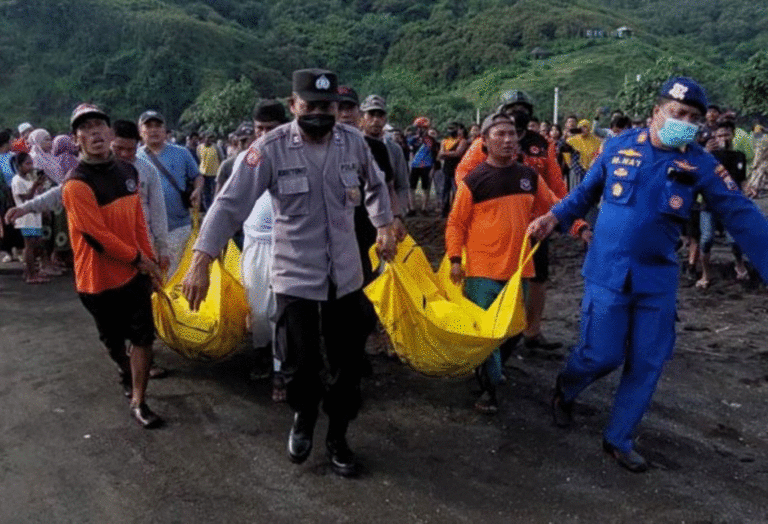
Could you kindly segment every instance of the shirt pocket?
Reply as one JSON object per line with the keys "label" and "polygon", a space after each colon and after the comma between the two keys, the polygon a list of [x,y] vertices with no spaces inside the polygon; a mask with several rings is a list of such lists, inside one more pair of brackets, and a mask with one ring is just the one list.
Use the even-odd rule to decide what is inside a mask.
{"label": "shirt pocket", "polygon": [[659,201],[659,211],[666,216],[678,222],[684,222],[689,220],[692,206],[695,200],[694,188],[695,178],[691,173],[670,169]]}
{"label": "shirt pocket", "polygon": [[618,180],[614,178],[608,178],[604,194],[604,200],[609,203],[624,205],[630,204],[636,189],[636,182],[633,180]]}
{"label": "shirt pocket", "polygon": [[607,202],[624,205],[630,204],[636,190],[637,178],[637,167],[620,165],[622,166],[611,166],[604,194],[604,198]]}
{"label": "shirt pocket", "polygon": [[309,214],[309,184],[307,176],[290,176],[288,177],[281,177],[277,179],[278,193],[278,198],[281,214],[288,216],[296,216]]}
{"label": "shirt pocket", "polygon": [[345,207],[350,207],[352,208],[358,206],[362,203],[362,199],[361,182],[357,172],[350,170],[341,170],[341,180],[345,195]]}

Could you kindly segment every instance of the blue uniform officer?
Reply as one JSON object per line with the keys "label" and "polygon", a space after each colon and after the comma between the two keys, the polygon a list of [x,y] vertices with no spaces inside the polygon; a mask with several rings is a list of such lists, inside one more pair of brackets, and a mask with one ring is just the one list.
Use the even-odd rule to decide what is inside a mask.
{"label": "blue uniform officer", "polygon": [[768,223],[716,159],[694,142],[698,122],[706,110],[707,102],[704,90],[690,78],[678,77],[664,83],[654,109],[650,128],[628,131],[609,141],[581,184],[547,214],[531,223],[528,231],[537,238],[544,238],[556,227],[564,231],[603,198],[582,272],[585,282],[579,343],[574,347],[557,379],[552,411],[558,426],[570,425],[573,400],[591,383],[624,364],[609,423],[604,431],[603,448],[625,468],[638,472],[647,469],[647,462],[633,447],[632,436],[649,404],[665,362],[671,357],[675,339],[674,323],[679,271],[676,250],[682,224],[687,220],[696,195],[700,193],[753,263],[764,281],[768,281]]}

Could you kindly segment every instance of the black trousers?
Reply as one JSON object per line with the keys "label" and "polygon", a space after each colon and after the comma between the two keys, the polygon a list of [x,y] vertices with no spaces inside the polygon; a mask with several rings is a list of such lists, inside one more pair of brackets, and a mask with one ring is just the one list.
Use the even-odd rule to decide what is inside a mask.
{"label": "black trousers", "polygon": [[332,288],[328,301],[316,301],[276,293],[276,348],[282,359],[282,371],[286,386],[287,403],[295,411],[311,412],[317,410],[321,400],[325,411],[331,420],[350,421],[356,417],[361,405],[360,384],[366,334],[362,328],[363,311],[361,307],[364,296],[361,289],[337,299]]}

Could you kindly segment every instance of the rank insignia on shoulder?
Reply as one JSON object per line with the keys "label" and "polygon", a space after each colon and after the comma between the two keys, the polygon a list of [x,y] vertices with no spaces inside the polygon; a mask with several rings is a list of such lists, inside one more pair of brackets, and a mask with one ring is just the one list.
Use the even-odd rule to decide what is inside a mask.
{"label": "rank insignia on shoulder", "polygon": [[646,132],[641,132],[638,136],[636,142],[637,140],[637,143],[641,144],[645,143],[648,139],[648,133]]}
{"label": "rank insignia on shoulder", "polygon": [[691,164],[685,160],[674,160],[673,163],[679,168],[688,171],[695,171],[699,168],[698,167]]}
{"label": "rank insignia on shoulder", "polygon": [[615,197],[620,197],[623,193],[623,188],[622,184],[618,183],[615,183],[612,187],[612,195]]}
{"label": "rank insignia on shoulder", "polygon": [[672,209],[677,210],[681,209],[684,203],[683,198],[677,195],[673,195],[669,200],[669,204]]}
{"label": "rank insignia on shoulder", "polygon": [[258,166],[261,160],[261,155],[258,149],[254,147],[251,147],[248,152],[246,159],[247,166],[254,167]]}
{"label": "rank insignia on shoulder", "polygon": [[617,155],[622,155],[628,157],[642,157],[642,154],[636,150],[632,149],[625,149],[618,151]]}
{"label": "rank insignia on shoulder", "polygon": [[723,181],[727,188],[731,191],[736,191],[739,189],[737,184],[730,175],[726,173],[724,176],[721,176],[722,181]]}
{"label": "rank insignia on shoulder", "polygon": [[622,178],[628,176],[628,171],[624,168],[617,168],[613,173],[616,177],[620,177]]}

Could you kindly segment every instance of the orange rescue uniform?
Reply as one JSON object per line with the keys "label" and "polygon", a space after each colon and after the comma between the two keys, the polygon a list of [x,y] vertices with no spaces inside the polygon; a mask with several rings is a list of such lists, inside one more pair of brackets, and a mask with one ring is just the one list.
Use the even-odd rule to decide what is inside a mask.
{"label": "orange rescue uniform", "polygon": [[[545,213],[559,200],[551,191],[541,176],[529,167],[516,163],[506,168],[497,168],[483,162],[459,183],[456,198],[446,224],[446,254],[453,262],[461,260],[462,249],[466,249],[466,275],[472,277],[482,277],[500,281],[508,280],[516,270],[527,227],[531,219]],[[533,262],[528,262],[522,274],[527,278],[535,276]]]}
{"label": "orange rescue uniform", "polygon": [[71,242],[74,254],[76,287],[79,293],[96,294],[123,286],[138,274],[139,251],[148,259],[154,260],[153,250],[148,236],[138,189],[139,185],[137,170],[130,164],[114,158],[104,163],[87,163],[81,161],[71,173],[63,187],[62,198],[67,214]]}

